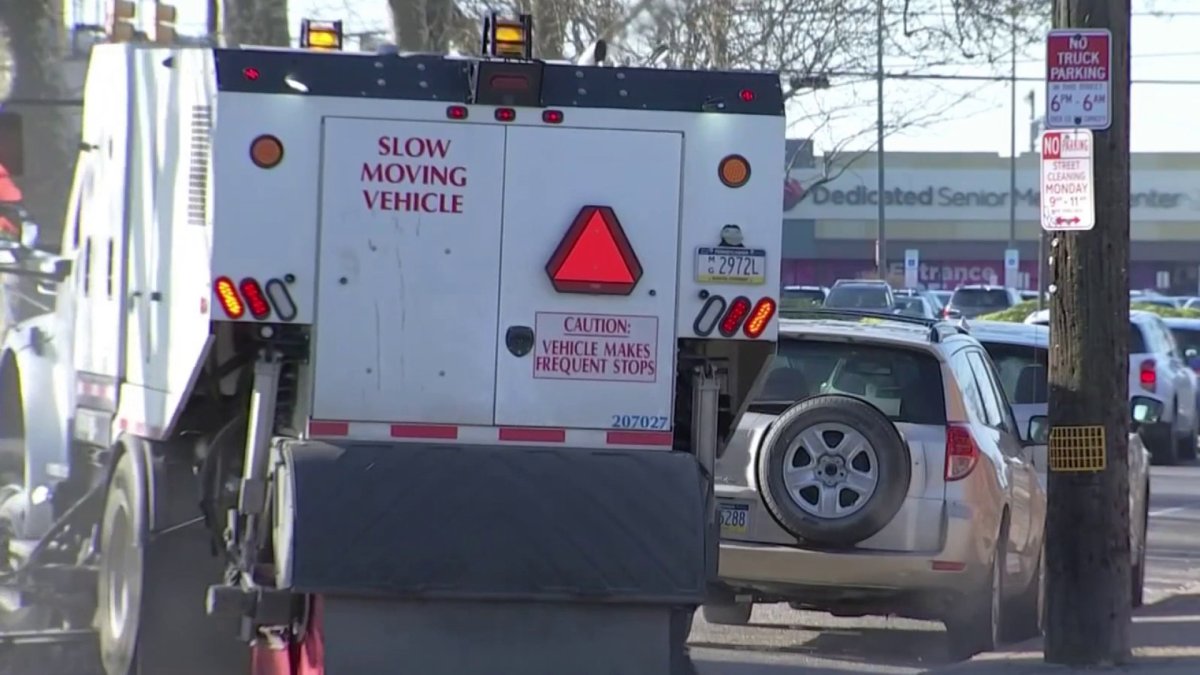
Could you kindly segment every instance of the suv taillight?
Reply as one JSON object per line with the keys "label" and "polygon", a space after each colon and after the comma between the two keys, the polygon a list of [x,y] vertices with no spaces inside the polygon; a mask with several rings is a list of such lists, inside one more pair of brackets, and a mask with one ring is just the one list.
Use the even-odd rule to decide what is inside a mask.
{"label": "suv taillight", "polygon": [[1143,390],[1152,392],[1156,391],[1157,380],[1156,363],[1152,358],[1141,362],[1139,369],[1139,382]]}
{"label": "suv taillight", "polygon": [[952,423],[946,427],[945,468],[945,481],[956,481],[964,478],[969,475],[978,462],[980,452],[968,425]]}

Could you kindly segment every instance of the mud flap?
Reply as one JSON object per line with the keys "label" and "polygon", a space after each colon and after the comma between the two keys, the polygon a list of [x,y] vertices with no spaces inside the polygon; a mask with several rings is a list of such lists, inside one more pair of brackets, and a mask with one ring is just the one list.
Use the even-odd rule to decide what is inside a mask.
{"label": "mud flap", "polygon": [[337,446],[311,442],[287,442],[277,449],[278,521],[275,534],[282,585],[321,596],[325,675],[393,673],[400,667],[427,675],[634,673],[648,675],[678,673],[682,638],[671,617],[703,600],[706,582],[704,498],[698,464],[689,454],[658,451],[603,451],[579,449],[370,444]]}

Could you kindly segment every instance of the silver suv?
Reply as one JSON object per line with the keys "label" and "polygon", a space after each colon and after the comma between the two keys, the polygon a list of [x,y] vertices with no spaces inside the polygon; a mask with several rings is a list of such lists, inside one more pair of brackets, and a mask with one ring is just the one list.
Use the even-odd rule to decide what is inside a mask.
{"label": "silver suv", "polygon": [[800,320],[781,319],[778,352],[766,381],[717,464],[717,493],[721,530],[720,585],[702,611],[709,623],[747,623],[754,603],[789,602],[794,608],[827,611],[840,616],[893,615],[945,621],[952,646],[962,656],[993,648],[1005,634],[1014,638],[1035,634],[1040,625],[1042,552],[1045,496],[1031,459],[1030,444],[1023,442],[995,370],[981,344],[957,326],[935,320],[815,309]]}

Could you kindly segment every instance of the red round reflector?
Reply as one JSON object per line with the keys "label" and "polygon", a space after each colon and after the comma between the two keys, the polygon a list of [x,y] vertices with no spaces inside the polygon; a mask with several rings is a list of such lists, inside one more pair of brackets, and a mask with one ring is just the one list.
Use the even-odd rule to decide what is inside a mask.
{"label": "red round reflector", "polygon": [[564,118],[563,112],[558,110],[545,110],[542,114],[542,118],[545,123],[556,124],[562,123]]}
{"label": "red round reflector", "polygon": [[514,120],[516,115],[515,110],[511,108],[498,108],[495,112],[495,120],[503,122],[510,122]]}
{"label": "red round reflector", "polygon": [[270,306],[264,295],[261,287],[255,279],[247,277],[240,282],[239,289],[245,298],[251,314],[255,319],[265,319],[270,313]]}
{"label": "red round reflector", "polygon": [[754,101],[755,97],[755,93],[751,90],[747,89],[742,89],[739,93],[740,99],[744,102],[750,102]]}
{"label": "red round reflector", "polygon": [[720,333],[725,337],[731,337],[735,335],[751,311],[752,305],[751,301],[746,296],[738,296],[731,301],[724,317],[719,326]]}
{"label": "red round reflector", "polygon": [[465,120],[468,116],[468,109],[466,106],[456,105],[452,105],[447,108],[447,118],[454,120]]}

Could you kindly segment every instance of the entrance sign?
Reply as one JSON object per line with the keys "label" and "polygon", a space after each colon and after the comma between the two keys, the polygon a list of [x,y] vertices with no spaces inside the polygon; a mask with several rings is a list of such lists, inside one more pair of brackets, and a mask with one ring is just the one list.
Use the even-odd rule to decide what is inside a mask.
{"label": "entrance sign", "polygon": [[1073,231],[1090,230],[1095,226],[1093,133],[1088,129],[1044,131],[1041,147],[1041,227],[1047,231]]}
{"label": "entrance sign", "polygon": [[1084,128],[1096,130],[1108,129],[1111,124],[1111,79],[1112,43],[1110,30],[1105,29],[1053,29],[1047,36],[1046,110],[1045,123],[1047,129]]}
{"label": "entrance sign", "polygon": [[919,279],[919,251],[916,249],[907,249],[905,252],[904,275],[904,284],[906,288],[914,289],[918,287]]}

